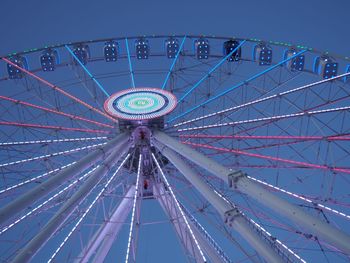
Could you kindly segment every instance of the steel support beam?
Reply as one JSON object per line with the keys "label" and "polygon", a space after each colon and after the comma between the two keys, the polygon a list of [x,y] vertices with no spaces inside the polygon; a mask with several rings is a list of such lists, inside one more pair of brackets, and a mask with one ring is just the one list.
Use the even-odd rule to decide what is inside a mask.
{"label": "steel support beam", "polygon": [[158,141],[153,141],[153,143],[160,151],[187,179],[202,195],[219,213],[222,217],[226,224],[234,229],[268,262],[277,262],[282,263],[283,261],[279,254],[265,241],[261,238],[255,230],[248,224],[246,220],[241,214],[238,209],[233,207],[218,195],[192,170],[176,152]]}
{"label": "steel support beam", "polygon": [[[196,248],[193,240],[187,229],[187,227],[170,193],[166,192],[162,183],[158,183],[153,185],[153,189],[154,195],[162,208],[164,212],[168,217],[173,226],[178,237],[184,249],[190,257],[190,258],[196,262],[203,262],[202,256]],[[195,230],[191,224],[192,231]],[[197,234],[193,233],[197,239]]]}
{"label": "steel support beam", "polygon": [[[169,147],[186,158],[205,169],[214,175],[229,183],[231,187],[255,199],[263,205],[269,208],[300,225],[305,227],[313,234],[347,254],[350,255],[350,236],[329,224],[320,220],[316,217],[310,215],[305,212],[296,206],[277,196],[276,196],[265,189],[248,178],[242,171],[229,169],[200,153],[187,146],[182,144],[176,140],[160,131],[153,131],[153,138],[157,141],[168,146]],[[163,149],[161,145],[159,149]]]}
{"label": "steel support beam", "polygon": [[88,244],[84,249],[79,257],[75,262],[86,263],[93,257],[92,262],[103,262],[108,253],[120,230],[123,224],[131,210],[132,206],[132,201],[135,191],[135,187],[136,186],[132,185],[127,192],[108,220],[104,222],[93,237]]}
{"label": "steel support beam", "polygon": [[80,187],[63,205],[33,239],[31,239],[23,249],[21,249],[12,262],[15,263],[19,263],[28,262],[46,243],[53,235],[63,224],[67,219],[75,210],[79,204],[92,190],[102,179],[111,169],[118,161],[123,154],[129,149],[128,144],[129,144],[127,135],[115,147],[114,145],[113,151],[101,165],[94,172],[90,174],[88,178]]}
{"label": "steel support beam", "polygon": [[49,179],[31,190],[22,195],[10,203],[6,206],[0,209],[0,225],[2,225],[8,220],[27,207],[34,203],[42,197],[48,194],[59,186],[68,179],[82,172],[88,168],[101,159],[105,159],[112,150],[116,147],[124,142],[130,135],[126,133],[124,133],[119,135],[106,144],[97,148],[96,150],[90,153],[84,157],[76,163],[66,168],[58,173],[54,176]]}
{"label": "steel support beam", "polygon": [[[181,233],[185,232],[186,226],[183,222],[180,221],[178,215],[180,212],[174,210],[178,210],[172,199],[172,196],[165,189],[163,183],[158,183],[153,186],[153,190],[156,198],[163,210],[168,216],[176,231],[179,238],[182,239]],[[212,245],[208,241],[199,230],[195,227],[190,218],[187,217],[190,224],[191,228],[199,243],[203,250],[210,259],[210,262],[217,263],[228,262],[224,261]],[[184,245],[185,249],[196,259],[196,262],[200,262],[202,258],[198,251],[194,249],[190,242],[191,238],[190,236],[186,235],[188,240],[181,240]]]}

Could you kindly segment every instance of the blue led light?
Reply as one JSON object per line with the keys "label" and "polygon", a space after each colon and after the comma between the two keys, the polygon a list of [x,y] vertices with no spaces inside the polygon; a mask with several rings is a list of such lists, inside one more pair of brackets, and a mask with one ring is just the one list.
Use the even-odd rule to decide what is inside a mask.
{"label": "blue led light", "polygon": [[235,89],[246,84],[246,83],[251,81],[257,78],[278,67],[295,58],[296,57],[301,55],[307,51],[303,50],[290,57],[286,59],[285,59],[278,63],[249,78],[244,81],[239,82],[238,84],[233,86],[218,94],[197,105],[194,107],[187,110],[181,114],[178,115],[169,120],[168,123],[170,123],[177,119],[182,117],[207,104],[217,99],[218,98],[223,96]]}
{"label": "blue led light", "polygon": [[49,49],[43,52],[40,58],[40,62],[41,64],[42,70],[46,72],[49,71],[54,71],[56,67],[57,64],[59,63],[58,54],[57,50]]}
{"label": "blue led light", "polygon": [[[108,97],[109,97],[109,95],[108,93],[101,84],[92,74],[87,68],[85,65],[74,52],[67,46],[69,45],[65,45],[66,48],[73,57],[78,64],[80,64],[80,65],[84,70],[97,85],[104,94]],[[86,48],[85,49],[86,51]]]}
{"label": "blue led light", "polygon": [[84,44],[78,44],[73,47],[73,51],[69,53],[71,53],[74,59],[73,58],[73,62],[77,65],[81,63],[81,64],[86,65],[90,56],[90,51],[88,46]]}
{"label": "blue led light", "polygon": [[[186,37],[185,35],[178,50],[177,51],[177,52],[171,66],[163,83],[162,88],[163,89],[164,89],[169,78],[172,71],[179,56],[181,51],[183,48],[186,38]],[[174,46],[176,44],[174,40],[172,38],[171,42]],[[169,56],[168,57],[169,59]]]}
{"label": "blue led light", "polygon": [[209,57],[210,52],[210,48],[209,41],[206,39],[199,39],[195,41],[195,47],[196,55],[197,59],[208,59]]}
{"label": "blue led light", "polygon": [[119,46],[118,42],[114,41],[109,41],[105,43],[104,49],[104,53],[105,61],[108,62],[113,62],[117,61],[118,56],[119,52]]}
{"label": "blue led light", "polygon": [[262,66],[265,65],[271,65],[272,63],[272,49],[268,46],[267,46],[263,43],[258,43],[253,49],[253,60],[258,62],[258,64]]}
{"label": "blue led light", "polygon": [[[235,61],[239,61],[241,57],[241,50],[240,46],[241,46],[240,42],[236,40],[230,40],[223,43],[223,52],[224,56],[228,56],[227,61],[231,62]],[[229,56],[227,55],[232,54]]]}
{"label": "blue led light", "polygon": [[[23,78],[24,74],[23,72],[14,66],[10,64],[7,64],[7,69],[9,76],[10,79],[19,79]],[[27,70],[28,70],[28,65],[27,60],[25,57],[17,56],[15,57],[10,57],[9,60],[18,66]]]}
{"label": "blue led light", "polygon": [[148,59],[149,57],[150,48],[149,47],[148,40],[142,39],[142,38],[135,41],[136,57],[141,60],[144,59]]}

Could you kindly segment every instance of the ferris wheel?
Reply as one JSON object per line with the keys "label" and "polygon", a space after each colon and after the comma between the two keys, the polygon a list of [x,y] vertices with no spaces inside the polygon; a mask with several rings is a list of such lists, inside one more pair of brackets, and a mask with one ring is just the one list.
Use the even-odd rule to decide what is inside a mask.
{"label": "ferris wheel", "polygon": [[0,192],[0,262],[261,262],[348,262],[350,258],[350,165],[350,59],[301,45],[235,37],[174,35],[162,36],[119,37],[52,45],[1,56],[2,70],[0,100],[1,119],[0,162],[1,183]]}

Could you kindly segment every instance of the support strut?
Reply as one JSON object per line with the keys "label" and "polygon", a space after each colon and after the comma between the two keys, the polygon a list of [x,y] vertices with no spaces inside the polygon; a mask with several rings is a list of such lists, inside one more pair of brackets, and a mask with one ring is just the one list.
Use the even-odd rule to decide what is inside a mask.
{"label": "support strut", "polygon": [[33,189],[22,195],[10,203],[6,206],[0,209],[0,225],[2,225],[9,219],[27,207],[34,203],[42,197],[48,194],[59,186],[68,179],[69,179],[82,172],[91,166],[98,161],[105,158],[115,147],[119,147],[121,145],[127,140],[129,136],[127,133],[124,133],[119,135],[105,145],[98,148],[74,164],[66,168],[55,175],[43,183],[39,185]]}
{"label": "support strut", "polygon": [[267,262],[278,262],[280,263],[284,262],[280,256],[269,244],[260,238],[256,231],[250,226],[237,208],[233,207],[218,195],[188,166],[176,152],[158,141],[153,141],[153,143],[160,151],[187,179],[201,193],[204,198],[206,198],[219,213],[226,224],[236,230],[261,256],[265,258]]}
{"label": "support strut", "polygon": [[113,151],[107,158],[88,178],[81,186],[63,205],[59,210],[40,231],[34,238],[30,240],[27,244],[17,255],[12,262],[15,263],[19,263],[28,262],[53,235],[63,224],[68,218],[75,210],[81,202],[93,189],[102,179],[104,175],[108,173],[111,169],[118,161],[123,154],[129,149],[128,144],[127,137],[115,146],[114,145]]}
{"label": "support strut", "polygon": [[[184,247],[192,257],[196,259],[196,263],[201,261],[201,257],[197,251],[198,250],[193,250],[193,245],[189,236],[185,235],[182,235],[186,228],[185,224],[178,217],[178,213],[177,208],[173,203],[172,197],[166,190],[162,183],[158,183],[153,186],[153,190],[155,194],[156,198],[163,210],[170,220],[173,225],[178,236],[181,240]],[[200,245],[203,249],[208,257],[210,258],[210,262],[217,263],[225,262],[226,263],[230,263],[231,261],[223,257],[224,253],[223,251],[218,249],[212,245],[216,241],[211,240],[209,241],[207,236],[203,232],[198,229],[191,219],[189,215],[186,216],[190,222],[192,230],[198,241]]]}
{"label": "support strut", "polygon": [[350,256],[350,236],[329,224],[326,223],[306,213],[296,206],[279,197],[274,195],[257,184],[248,178],[242,171],[229,169],[200,153],[187,146],[180,143],[171,137],[159,131],[154,131],[153,133],[154,143],[161,142],[160,151],[166,145],[176,152],[200,166],[216,176],[229,183],[232,188],[246,194],[259,202],[263,205],[269,208],[300,225],[304,225],[312,233]]}
{"label": "support strut", "polygon": [[[166,215],[173,226],[177,236],[185,252],[188,257],[196,262],[205,262],[202,257],[200,253],[196,247],[195,243],[191,235],[188,230],[183,218],[181,217],[181,213],[177,207],[174,200],[169,192],[166,192],[165,188],[162,183],[158,183],[153,186],[153,191],[158,202]],[[196,239],[198,240],[198,236],[194,232],[193,226],[190,223],[190,226]],[[198,245],[202,248],[202,244]]]}
{"label": "support strut", "polygon": [[81,258],[75,262],[85,263],[89,262],[93,256],[92,262],[103,262],[109,251],[121,228],[123,224],[130,212],[132,207],[132,199],[134,195],[135,191],[135,186],[132,185],[127,192],[124,197],[115,210],[112,215],[100,228],[81,254],[79,258]]}

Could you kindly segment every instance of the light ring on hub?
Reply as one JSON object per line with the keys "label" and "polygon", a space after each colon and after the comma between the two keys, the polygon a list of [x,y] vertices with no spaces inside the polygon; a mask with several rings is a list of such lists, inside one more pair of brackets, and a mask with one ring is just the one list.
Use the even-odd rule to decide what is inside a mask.
{"label": "light ring on hub", "polygon": [[105,111],[112,116],[119,119],[132,120],[144,120],[158,118],[165,115],[169,113],[176,107],[177,101],[176,97],[171,93],[167,91],[161,89],[153,88],[135,88],[133,89],[126,89],[114,94],[108,98],[105,102],[104,107]]}

